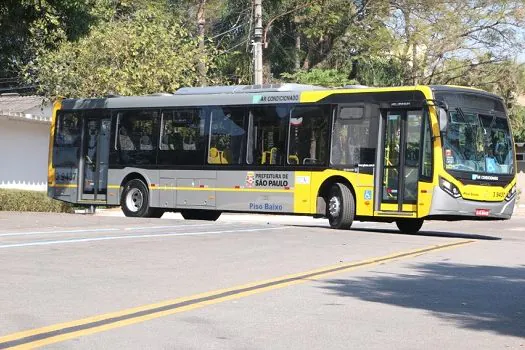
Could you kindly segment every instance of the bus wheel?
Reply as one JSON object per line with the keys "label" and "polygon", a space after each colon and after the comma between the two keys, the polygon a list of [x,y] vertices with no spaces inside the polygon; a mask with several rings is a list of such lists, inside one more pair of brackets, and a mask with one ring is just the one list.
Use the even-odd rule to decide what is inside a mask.
{"label": "bus wheel", "polygon": [[128,182],[124,187],[120,202],[122,210],[127,217],[158,217],[162,216],[163,212],[149,206],[149,192],[144,182],[138,179],[135,179]]}
{"label": "bus wheel", "polygon": [[400,219],[395,221],[398,228],[402,233],[407,234],[414,234],[418,233],[422,226],[424,221],[423,219]]}
{"label": "bus wheel", "polygon": [[187,210],[182,210],[181,213],[184,219],[189,220],[198,220],[215,221],[220,217],[221,213],[220,211],[210,210],[189,209]]}
{"label": "bus wheel", "polygon": [[331,227],[335,229],[346,229],[350,228],[353,222],[355,214],[355,199],[350,189],[344,184],[340,183],[336,183],[331,187],[328,199],[327,215]]}

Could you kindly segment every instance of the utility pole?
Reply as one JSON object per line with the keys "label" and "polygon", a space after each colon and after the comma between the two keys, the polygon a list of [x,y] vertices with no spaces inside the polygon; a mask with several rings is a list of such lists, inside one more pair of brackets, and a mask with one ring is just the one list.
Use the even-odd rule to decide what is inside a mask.
{"label": "utility pole", "polygon": [[254,0],[254,19],[255,23],[254,30],[253,55],[254,67],[254,84],[259,85],[263,85],[263,73],[262,40],[263,33],[262,20],[262,0]]}

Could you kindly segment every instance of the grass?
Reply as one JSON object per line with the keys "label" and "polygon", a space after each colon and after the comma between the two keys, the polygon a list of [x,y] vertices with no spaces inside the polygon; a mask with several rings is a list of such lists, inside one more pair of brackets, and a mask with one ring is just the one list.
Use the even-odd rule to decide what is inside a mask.
{"label": "grass", "polygon": [[0,188],[0,211],[11,211],[36,212],[72,213],[73,209],[69,204],[49,198],[45,192],[21,190],[3,189]]}

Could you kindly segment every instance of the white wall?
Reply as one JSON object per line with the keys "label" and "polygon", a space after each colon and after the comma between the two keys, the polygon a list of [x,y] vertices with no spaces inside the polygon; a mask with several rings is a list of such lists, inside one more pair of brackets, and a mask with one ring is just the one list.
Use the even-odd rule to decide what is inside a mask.
{"label": "white wall", "polygon": [[45,191],[47,187],[47,162],[48,156],[49,124],[0,118],[0,187],[5,188],[12,188],[38,190]]}

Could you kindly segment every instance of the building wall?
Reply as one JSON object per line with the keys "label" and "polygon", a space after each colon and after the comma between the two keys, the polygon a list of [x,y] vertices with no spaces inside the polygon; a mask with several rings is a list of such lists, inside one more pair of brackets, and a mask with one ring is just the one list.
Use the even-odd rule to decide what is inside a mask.
{"label": "building wall", "polygon": [[48,155],[49,123],[30,122],[19,120],[15,120],[0,118],[0,187],[5,188],[12,188],[38,190],[45,191],[47,186],[47,163]]}

